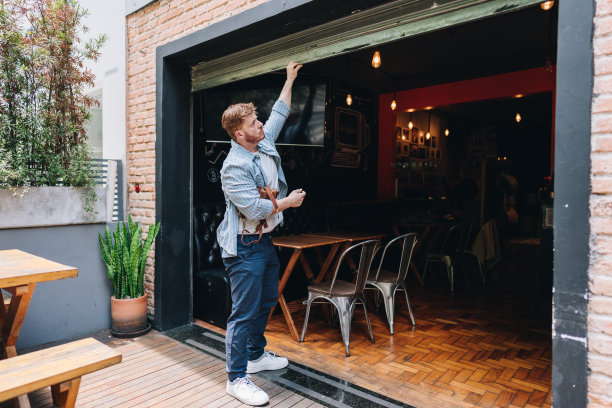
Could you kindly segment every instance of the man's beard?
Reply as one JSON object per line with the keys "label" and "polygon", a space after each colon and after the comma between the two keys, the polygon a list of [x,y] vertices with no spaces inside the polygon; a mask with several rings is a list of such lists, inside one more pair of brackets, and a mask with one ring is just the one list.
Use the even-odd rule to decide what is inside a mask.
{"label": "man's beard", "polygon": [[264,135],[263,130],[260,135],[256,136],[247,135],[245,138],[248,143],[259,143],[264,137]]}

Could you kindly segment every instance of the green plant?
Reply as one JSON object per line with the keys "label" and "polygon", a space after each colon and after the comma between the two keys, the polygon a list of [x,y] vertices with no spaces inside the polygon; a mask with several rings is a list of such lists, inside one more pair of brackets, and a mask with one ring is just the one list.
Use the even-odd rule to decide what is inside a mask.
{"label": "green plant", "polygon": [[81,44],[80,36],[88,30],[82,23],[87,11],[80,7],[77,0],[0,0],[0,188],[9,188],[16,191],[16,187],[39,186],[65,186],[86,187],[86,210],[93,211],[95,181],[93,177],[90,158],[91,154],[84,125],[89,118],[89,107],[98,102],[84,92],[84,88],[94,86],[95,77],[86,65],[86,61],[96,61],[100,55],[99,51],[106,39],[106,35],[101,35]]}
{"label": "green plant", "polygon": [[149,227],[147,237],[143,243],[142,234],[142,228],[138,222],[132,222],[132,217],[128,217],[127,227],[124,221],[117,224],[116,232],[111,233],[107,225],[105,235],[99,234],[100,247],[102,258],[106,265],[108,278],[113,282],[114,295],[115,299],[136,298],[144,295],[144,274],[147,257],[153,241],[160,230],[160,222]]}

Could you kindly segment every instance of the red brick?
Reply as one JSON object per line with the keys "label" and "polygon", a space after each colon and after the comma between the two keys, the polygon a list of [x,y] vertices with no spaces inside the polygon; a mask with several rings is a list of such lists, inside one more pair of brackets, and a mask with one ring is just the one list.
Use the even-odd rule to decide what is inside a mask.
{"label": "red brick", "polygon": [[596,11],[595,15],[598,17],[609,15],[612,15],[612,2],[608,0],[599,0],[597,1],[596,2]]}
{"label": "red brick", "polygon": [[608,93],[612,93],[612,75],[609,75],[605,76],[596,76],[594,79],[594,93],[599,94]]}
{"label": "red brick", "polygon": [[608,113],[603,114],[594,114],[592,117],[592,133],[612,133],[612,114]]}
{"label": "red brick", "polygon": [[608,74],[612,73],[612,56],[599,56],[594,59],[594,69],[595,75],[599,75]]}
{"label": "red brick", "polygon": [[591,141],[591,150],[594,152],[612,152],[612,135],[599,134],[601,135],[593,135]]}
{"label": "red brick", "polygon": [[592,178],[592,194],[608,194],[612,193],[612,177],[596,177],[598,176]]}
{"label": "red brick", "polygon": [[612,155],[606,154],[600,154],[594,153],[591,157],[592,164],[591,171],[593,175],[607,175],[612,174]]}
{"label": "red brick", "polygon": [[595,275],[596,276],[591,275],[589,278],[591,284],[589,285],[591,293],[595,295],[608,296],[612,291],[612,277],[601,276]]}
{"label": "red brick", "polygon": [[[589,299],[589,313],[593,312],[594,313],[607,315],[612,316],[612,298],[603,296],[594,296]],[[612,353],[612,348],[610,348],[609,352]],[[612,338],[609,338],[609,341],[612,341]],[[612,343],[609,344],[612,345]]]}
{"label": "red brick", "polygon": [[593,254],[592,264],[589,268],[589,274],[594,275],[607,276],[612,277],[612,257],[608,256],[598,256],[597,254]]}
{"label": "red brick", "polygon": [[593,50],[595,56],[612,55],[612,36],[608,36],[606,37],[594,38]]}
{"label": "red brick", "polygon": [[605,36],[607,34],[612,33],[612,15],[605,15],[607,16],[596,17],[594,18],[595,30],[594,36],[597,37]]}
{"label": "red brick", "polygon": [[[594,98],[592,109],[592,113],[612,112],[612,94],[607,94]],[[612,44],[612,40],[610,43]]]}
{"label": "red brick", "polygon": [[589,367],[593,373],[607,374],[608,375],[612,374],[612,357],[590,354],[589,357]]}
{"label": "red brick", "polygon": [[609,394],[612,389],[612,378],[604,375],[598,374],[592,374],[589,379],[589,392],[593,392],[599,394],[605,394],[603,395]]}

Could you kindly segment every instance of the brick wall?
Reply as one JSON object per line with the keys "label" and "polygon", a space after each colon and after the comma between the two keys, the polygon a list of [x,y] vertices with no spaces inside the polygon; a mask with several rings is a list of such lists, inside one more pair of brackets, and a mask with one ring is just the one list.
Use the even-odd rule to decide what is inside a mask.
{"label": "brick wall", "polygon": [[[155,223],[155,101],[155,77],[156,73],[155,60],[155,48],[230,17],[245,10],[266,2],[266,0],[160,0],[128,16],[127,22],[127,135],[128,205],[130,216],[146,225]],[[154,247],[151,251],[145,275],[145,291],[148,295],[148,310],[152,315],[154,304]],[[135,192],[136,183],[140,188],[140,192]]]}
{"label": "brick wall", "polygon": [[591,230],[591,263],[589,273],[590,298],[588,312],[588,360],[590,371],[588,382],[589,407],[612,407],[612,0],[596,0],[595,26],[593,43],[594,53],[594,83],[592,107],[592,171],[592,193],[590,203],[591,216],[590,220]]}

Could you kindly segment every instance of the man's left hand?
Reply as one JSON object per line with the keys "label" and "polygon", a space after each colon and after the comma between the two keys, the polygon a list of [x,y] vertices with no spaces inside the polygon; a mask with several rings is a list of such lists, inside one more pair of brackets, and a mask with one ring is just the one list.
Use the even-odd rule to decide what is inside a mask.
{"label": "man's left hand", "polygon": [[293,81],[297,78],[298,71],[303,65],[304,64],[293,62],[293,61],[288,64],[288,65],[286,69],[287,73],[287,80]]}

